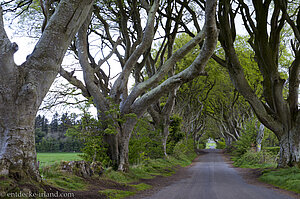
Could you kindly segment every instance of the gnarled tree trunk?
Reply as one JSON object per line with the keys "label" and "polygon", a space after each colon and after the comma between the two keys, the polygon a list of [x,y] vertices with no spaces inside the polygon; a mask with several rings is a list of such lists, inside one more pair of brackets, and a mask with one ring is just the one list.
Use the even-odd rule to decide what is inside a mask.
{"label": "gnarled tree trunk", "polygon": [[18,48],[16,44],[10,42],[5,32],[2,17],[2,11],[0,7],[0,174],[18,181],[26,179],[37,181],[41,180],[38,169],[36,159],[35,143],[34,124],[36,114],[41,103],[44,97],[48,91],[58,72],[58,70],[69,44],[73,38],[79,27],[85,19],[93,4],[92,0],[87,1],[79,0],[72,1],[68,0],[62,0],[56,8],[54,15],[50,18],[46,27],[33,52],[21,66],[17,66],[14,62],[13,55]]}
{"label": "gnarled tree trunk", "polygon": [[295,166],[300,166],[300,128],[299,124],[293,128],[289,131],[284,133],[280,136],[279,137],[279,143],[280,149],[279,156],[278,167]]}

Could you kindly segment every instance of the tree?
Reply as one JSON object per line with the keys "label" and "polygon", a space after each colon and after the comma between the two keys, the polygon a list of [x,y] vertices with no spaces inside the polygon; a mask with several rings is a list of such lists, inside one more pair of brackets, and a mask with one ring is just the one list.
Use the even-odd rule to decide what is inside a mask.
{"label": "tree", "polygon": [[[221,68],[215,61],[211,60],[209,63],[206,71],[208,76],[204,77],[200,77],[180,87],[179,91],[177,93],[175,110],[183,117],[185,131],[193,135],[195,143],[204,135],[208,133],[211,137],[218,138],[222,137],[225,138],[226,144],[230,145],[232,141],[239,139],[240,133],[246,120],[253,116],[249,105],[233,86],[229,77],[228,73],[225,68]],[[249,57],[249,53],[251,56],[250,46],[246,44],[247,38],[240,36],[237,38],[236,51],[240,59],[245,65],[246,76],[255,92],[259,95],[261,92],[260,82],[262,78],[258,73],[258,68],[256,62]],[[200,50],[197,48],[177,64],[177,67],[189,65],[195,58],[195,52]],[[224,52],[220,46],[217,46],[216,54],[221,57],[224,56]],[[184,41],[187,35],[183,35],[178,42],[180,46],[180,42]],[[212,124],[220,128],[212,130]]]}
{"label": "tree", "polygon": [[[219,2],[218,17],[218,26],[221,30],[219,39],[226,56],[224,60],[219,57],[213,56],[218,63],[227,68],[234,86],[249,103],[262,124],[274,132],[279,140],[280,146],[280,150],[279,167],[291,166],[299,163],[300,159],[300,130],[299,121],[300,117],[298,105],[299,76],[300,60],[299,42],[300,40],[300,16],[300,8],[288,10],[295,3],[281,0],[279,1],[261,1],[247,1],[239,0],[235,5],[235,1],[223,0]],[[248,41],[252,49],[255,54],[254,58],[258,64],[260,73],[263,77],[262,85],[263,87],[263,97],[262,99],[254,92],[245,76],[243,67],[237,55],[234,44],[236,37],[236,30],[235,19],[237,12],[241,13],[244,26],[248,33],[249,37]],[[282,43],[287,39],[291,41],[290,50],[293,54],[292,62],[288,66],[288,74],[283,75],[282,71],[284,69],[280,63],[283,48],[286,43]],[[284,39],[285,24],[289,25],[292,33],[290,37]],[[286,86],[289,90],[284,90]]]}
{"label": "tree", "polygon": [[57,74],[65,53],[71,41],[74,37],[76,33],[90,11],[93,1],[74,0],[61,0],[55,8],[55,13],[48,19],[47,24],[33,51],[22,65],[18,66],[14,63],[13,56],[18,49],[17,43],[11,43],[5,32],[3,18],[2,8],[0,8],[0,99],[0,174],[18,180],[25,179],[39,181],[41,180],[37,166],[34,138],[34,130],[35,116],[42,101]]}
{"label": "tree", "polygon": [[53,115],[52,120],[50,124],[50,127],[51,133],[59,131],[58,130],[58,125],[59,127],[58,120],[58,113],[57,112]]}
{"label": "tree", "polygon": [[[179,86],[204,73],[204,68],[215,48],[217,35],[217,30],[215,24],[215,11],[216,1],[212,0],[206,2],[206,15],[204,28],[192,39],[176,52],[166,51],[166,46],[173,46],[171,45],[162,45],[157,56],[154,59],[151,54],[151,48],[157,28],[159,22],[164,22],[163,17],[172,19],[168,21],[170,27],[175,24],[174,33],[178,33],[176,26],[183,23],[182,12],[187,5],[168,6],[169,3],[177,3],[177,1],[172,1],[166,2],[168,9],[174,8],[176,17],[172,18],[172,12],[164,12],[159,7],[163,5],[158,1],[154,1],[149,4],[144,1],[139,1],[127,2],[122,1],[108,2],[107,9],[99,9],[104,5],[99,2],[94,11],[95,19],[104,27],[101,32],[91,28],[92,32],[100,36],[106,45],[110,44],[111,52],[97,63],[91,53],[87,39],[89,31],[90,20],[86,21],[79,31],[76,41],[73,46],[74,51],[78,57],[80,65],[83,70],[85,85],[81,82],[70,73],[61,68],[60,74],[71,83],[81,89],[84,96],[93,98],[93,101],[98,111],[98,117],[100,121],[113,121],[113,128],[116,132],[105,137],[106,142],[109,144],[109,152],[114,164],[118,164],[118,169],[124,171],[128,170],[128,147],[131,134],[138,119],[142,117],[149,106],[155,102],[162,96],[167,93],[171,93]],[[197,45],[204,40],[202,49],[193,63],[184,70],[177,74],[170,74],[175,64]],[[105,73],[101,67],[114,53],[121,67],[121,71],[116,80],[110,88],[109,81],[110,75]],[[128,80],[132,73],[136,81],[134,87],[128,92]],[[162,39],[171,44],[174,37],[168,37],[171,35],[165,34]],[[113,34],[116,26],[117,31],[122,36],[114,40]],[[163,60],[157,69],[156,64],[159,57]],[[147,21],[143,28],[142,17],[146,17]],[[111,127],[103,125],[102,132]],[[111,111],[114,107],[118,107],[117,113]],[[172,52],[169,56],[165,57],[165,52]],[[144,68],[147,75],[142,75]],[[123,49],[118,51],[118,46]],[[147,16],[140,16],[145,14],[146,12]],[[168,74],[169,78],[165,78]]]}

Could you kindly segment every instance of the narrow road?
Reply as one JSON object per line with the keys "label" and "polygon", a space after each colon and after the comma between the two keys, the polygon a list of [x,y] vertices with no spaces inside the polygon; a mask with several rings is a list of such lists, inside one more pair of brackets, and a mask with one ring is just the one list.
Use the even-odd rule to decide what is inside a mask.
{"label": "narrow road", "polygon": [[192,167],[188,169],[190,177],[176,182],[160,190],[160,191],[149,197],[146,199],[291,199],[291,197],[267,188],[249,184],[247,184],[234,168],[232,168],[226,163],[225,163],[221,153],[219,150],[209,149],[205,155],[200,156],[199,161],[195,163]]}

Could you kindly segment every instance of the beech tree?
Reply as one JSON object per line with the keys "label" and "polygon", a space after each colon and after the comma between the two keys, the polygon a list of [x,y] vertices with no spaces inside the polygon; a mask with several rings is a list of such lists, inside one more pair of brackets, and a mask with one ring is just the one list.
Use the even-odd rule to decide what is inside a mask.
{"label": "beech tree", "polygon": [[[177,26],[184,24],[182,13],[185,8],[188,7],[187,3],[170,6],[174,1],[161,2],[157,0],[150,3],[144,1],[122,2],[124,1],[107,2],[106,9],[100,9],[104,6],[101,2],[94,7],[94,19],[104,28],[100,31],[95,28],[89,29],[90,20],[86,21],[79,31],[73,46],[75,52],[78,56],[79,62],[83,70],[84,83],[78,80],[75,76],[61,68],[61,75],[74,85],[81,89],[83,94],[88,97],[92,96],[93,100],[98,112],[98,118],[105,123],[105,121],[113,121],[113,124],[102,125],[102,131],[106,131],[113,126],[114,133],[107,134],[105,139],[109,146],[110,155],[114,163],[118,166],[118,170],[124,171],[128,170],[128,146],[131,133],[138,119],[144,115],[145,111],[163,95],[174,92],[174,90],[184,83],[189,81],[198,76],[205,74],[204,68],[215,48],[218,34],[215,22],[215,14],[216,0],[210,0],[206,2],[205,15],[205,24],[202,30],[200,30],[196,36],[175,52],[172,52],[172,40],[176,37],[169,35],[173,32],[176,36],[177,32]],[[90,31],[101,37],[103,42],[110,47],[111,51],[107,56],[97,61],[91,53],[87,39]],[[202,48],[194,62],[184,70],[176,74],[169,73],[173,70],[176,63],[196,46],[201,42],[204,42]],[[158,56],[153,58],[151,52],[153,41],[158,30],[159,22],[164,23],[164,19],[168,19],[168,17],[172,20],[168,20],[166,27],[171,29],[173,23],[175,27],[169,33],[162,36],[163,40]],[[117,57],[118,62],[121,66],[121,71],[116,80],[110,87],[109,81],[110,75],[102,69],[103,65],[113,54]],[[135,80],[135,86],[129,91],[129,78],[132,73]],[[173,8],[175,13],[168,11],[164,13],[165,5],[167,10]],[[111,111],[113,107],[118,107],[118,112]],[[112,36],[116,33],[120,34],[119,39]],[[158,58],[161,63],[157,69]],[[143,18],[147,20],[143,24]],[[166,51],[169,55],[165,56]],[[147,75],[143,76],[144,71]]]}
{"label": "beech tree", "polygon": [[37,166],[36,158],[34,129],[35,117],[39,107],[43,99],[57,75],[66,51],[73,38],[90,11],[93,4],[92,0],[62,0],[57,3],[54,14],[48,19],[43,32],[36,45],[33,51],[22,65],[15,65],[13,55],[18,49],[18,45],[10,41],[4,29],[3,15],[2,8],[0,8],[0,175],[5,176],[19,180],[30,180],[40,181],[41,179]]}
{"label": "beech tree", "polygon": [[[299,88],[299,79],[300,57],[299,45],[300,37],[300,13],[299,4],[295,4],[291,1],[280,0],[276,1],[266,0],[267,1],[258,0],[248,1],[240,0],[236,1],[224,0],[220,0],[218,10],[218,27],[221,29],[219,39],[225,52],[225,59],[215,56],[213,56],[218,63],[227,68],[234,86],[249,103],[262,124],[274,132],[279,140],[280,150],[280,157],[278,166],[282,167],[296,165],[300,163],[300,131],[299,120],[300,118],[298,100]],[[245,77],[244,69],[237,55],[234,44],[236,39],[236,28],[235,19],[238,13],[241,13],[243,24],[249,36],[249,43],[255,54],[254,59],[258,64],[260,73],[263,77],[262,85],[263,87],[263,98],[260,98],[253,90]],[[283,45],[290,46],[290,51],[294,53],[291,63],[287,66],[288,70],[288,79],[282,74],[283,69],[279,62],[281,55]],[[292,34],[289,38],[284,38],[284,32],[285,24],[290,27]],[[285,40],[290,40],[290,45],[282,42]],[[285,86],[289,89],[284,92]]]}

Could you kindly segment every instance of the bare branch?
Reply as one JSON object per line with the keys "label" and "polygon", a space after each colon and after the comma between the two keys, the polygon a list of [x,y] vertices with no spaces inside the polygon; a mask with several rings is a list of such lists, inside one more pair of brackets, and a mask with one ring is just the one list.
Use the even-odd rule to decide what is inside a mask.
{"label": "bare branch", "polygon": [[88,52],[87,47],[88,49],[87,38],[87,30],[90,22],[90,18],[88,18],[83,24],[79,30],[78,32],[76,46],[78,50],[78,55],[80,64],[83,70],[85,84],[87,89],[91,96],[93,96],[97,109],[103,113],[108,110],[109,104],[108,104],[106,99],[101,92],[98,87],[94,80],[94,73],[95,71],[90,64],[88,60],[89,60],[88,56]]}
{"label": "bare branch", "polygon": [[66,71],[61,67],[60,68],[60,72],[59,70],[60,75],[66,79],[70,83],[81,90],[82,91],[82,95],[87,98],[91,97],[90,96],[90,95],[88,91],[84,85],[83,83],[70,73]]}
{"label": "bare branch", "polygon": [[154,29],[155,15],[157,10],[159,6],[159,4],[158,0],[155,0],[148,14],[148,18],[145,30],[144,32],[143,41],[131,55],[128,60],[127,60],[125,65],[121,74],[116,81],[112,89],[111,94],[115,99],[118,99],[122,92],[124,94],[126,93],[128,80],[130,74],[137,61],[140,57],[151,45],[153,40],[154,34]]}
{"label": "bare branch", "polygon": [[[206,15],[204,28],[205,36],[205,40],[202,48],[199,54],[192,64],[186,69],[178,74],[173,76],[169,78],[161,84],[144,95],[133,103],[131,107],[135,110],[136,113],[141,113],[140,109],[144,109],[145,104],[151,104],[151,102],[163,93],[167,92],[186,82],[187,82],[200,75],[203,74],[203,69],[213,53],[215,49],[217,42],[218,35],[218,31],[216,27],[215,14],[216,0],[211,0],[206,2]],[[193,39],[196,45],[201,41],[201,35],[200,33]],[[189,42],[184,48],[192,44]],[[198,43],[196,42],[198,38]],[[172,55],[175,55],[178,51],[177,52]],[[155,74],[152,78],[156,76]]]}
{"label": "bare branch", "polygon": [[122,40],[120,36],[114,44],[113,48],[109,54],[103,59],[101,59],[99,60],[97,65],[98,65],[95,69],[95,71],[98,71],[103,64],[110,59],[112,55],[116,52],[117,46],[121,44]]}

